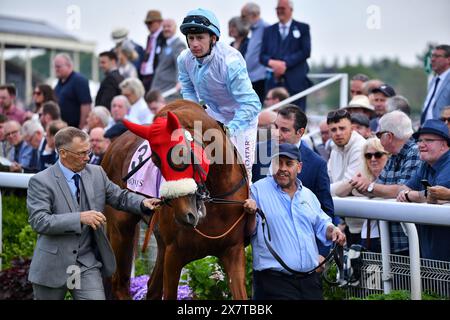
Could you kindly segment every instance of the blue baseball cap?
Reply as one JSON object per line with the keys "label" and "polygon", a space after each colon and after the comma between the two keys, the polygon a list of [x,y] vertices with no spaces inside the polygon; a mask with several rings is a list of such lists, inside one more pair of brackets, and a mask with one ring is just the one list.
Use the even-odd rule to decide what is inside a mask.
{"label": "blue baseball cap", "polygon": [[301,159],[301,155],[299,149],[296,145],[287,143],[283,143],[278,146],[278,152],[272,156],[272,159],[276,157],[283,156],[285,156],[292,159],[297,160],[300,162],[302,161]]}

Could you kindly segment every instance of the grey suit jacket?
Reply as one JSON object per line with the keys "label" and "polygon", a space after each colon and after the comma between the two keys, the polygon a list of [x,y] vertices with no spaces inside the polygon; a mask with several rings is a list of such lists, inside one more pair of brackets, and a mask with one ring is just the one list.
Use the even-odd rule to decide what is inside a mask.
{"label": "grey suit jacket", "polygon": [[436,93],[435,103],[432,107],[433,113],[433,119],[439,119],[442,112],[444,108],[445,107],[450,105],[450,74],[448,74]]}
{"label": "grey suit jacket", "polygon": [[178,81],[178,71],[177,58],[181,52],[187,47],[180,38],[176,38],[170,45],[166,45],[156,48],[160,51],[158,54],[158,64],[154,74],[154,77],[152,81],[152,85],[150,90],[159,90],[162,92],[166,91],[174,87]]}
{"label": "grey suit jacket", "polygon": [[[81,231],[80,212],[76,212],[76,206],[68,185],[58,163],[33,176],[30,180],[28,188],[27,204],[30,225],[38,234],[38,238],[29,272],[29,282],[55,288],[63,286],[71,274],[67,272],[67,268],[72,265],[76,265],[78,247]],[[81,174],[81,179],[88,201],[89,209],[104,212],[105,203],[117,209],[127,211],[137,214],[141,213],[140,205],[144,197],[122,189],[109,180],[102,167],[88,164]],[[106,235],[104,227],[93,232],[93,236],[99,255],[99,259],[103,264],[101,272],[105,276],[110,276],[115,270],[116,264],[114,255]]]}

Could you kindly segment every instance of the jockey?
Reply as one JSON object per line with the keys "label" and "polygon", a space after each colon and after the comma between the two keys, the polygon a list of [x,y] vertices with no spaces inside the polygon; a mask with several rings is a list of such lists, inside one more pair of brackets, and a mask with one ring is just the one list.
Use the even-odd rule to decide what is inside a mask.
{"label": "jockey", "polygon": [[237,149],[246,168],[249,179],[251,182],[251,170],[254,160],[257,131],[258,114],[261,108],[261,103],[251,84],[246,67],[246,63],[239,51],[222,42],[218,42],[220,37],[219,21],[211,11],[199,8],[188,12],[180,27],[181,32],[186,36],[188,47],[178,57],[179,80],[181,84],[181,93],[184,99],[207,105],[206,112],[213,118],[223,124],[231,140]]}

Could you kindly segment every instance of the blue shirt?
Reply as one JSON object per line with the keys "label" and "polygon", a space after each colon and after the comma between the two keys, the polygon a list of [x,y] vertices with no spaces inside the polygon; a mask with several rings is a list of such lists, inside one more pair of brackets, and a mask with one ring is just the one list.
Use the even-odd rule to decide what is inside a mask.
{"label": "blue shirt", "polygon": [[70,126],[78,127],[80,120],[80,113],[81,105],[91,103],[92,101],[90,94],[88,80],[80,74],[76,72],[72,72],[68,78],[63,82],[59,80],[55,88],[55,93],[58,99],[61,111],[61,118]]}
{"label": "blue shirt", "polygon": [[[76,187],[74,179],[71,178],[74,176],[75,172],[74,172],[63,165],[59,159],[58,162],[57,162],[65,178],[70,190],[72,195],[75,200],[76,198]],[[80,172],[77,173],[80,174]]]}
{"label": "blue shirt", "polygon": [[8,159],[12,161],[14,161],[18,163],[23,167],[21,168],[29,168],[31,163],[33,150],[32,146],[27,143],[23,141],[19,143],[21,144],[11,147]]}
{"label": "blue shirt", "polygon": [[[318,250],[316,242],[316,237],[325,245],[331,245],[331,241],[326,239],[326,230],[328,226],[332,225],[331,218],[322,211],[319,202],[314,194],[308,189],[302,186],[301,182],[297,179],[298,188],[292,199],[287,193],[282,190],[273,177],[267,177],[251,185],[251,196],[256,202],[258,207],[265,213],[270,230],[271,238],[271,245],[285,263],[292,269],[303,272],[315,268],[318,264]],[[251,240],[253,257],[253,269],[258,271],[270,269],[287,273],[271,254],[265,244],[260,217],[257,215],[257,222],[256,231]]]}
{"label": "blue shirt", "polygon": [[388,160],[376,182],[376,183],[388,185],[397,184],[405,184],[413,175],[417,169],[422,163],[419,156],[419,152],[418,147],[415,140],[411,139],[407,141],[398,154],[392,155]]}
{"label": "blue shirt", "polygon": [[261,106],[259,98],[255,92],[248,75],[245,61],[241,54],[234,48],[222,42],[217,42],[213,47],[211,53],[206,57],[202,59],[198,59],[191,53],[190,49],[185,49],[178,57],[179,80],[182,86],[181,92],[184,99],[190,100],[198,103],[202,100],[208,107],[206,111],[212,118],[223,123],[228,127],[231,136],[236,136],[248,129],[256,127]]}
{"label": "blue shirt", "polygon": [[[399,185],[404,184],[411,178],[422,163],[419,156],[418,147],[414,139],[409,139],[402,148],[398,154],[391,156],[388,160],[376,182],[376,183],[388,185],[397,184]],[[390,232],[390,240],[391,252],[398,253],[409,249],[408,239],[399,222],[389,222]]]}
{"label": "blue shirt", "polygon": [[[418,225],[418,232],[420,241],[421,257],[424,258],[446,261],[450,261],[450,248],[448,244],[450,243],[450,227],[444,226]],[[421,179],[427,179],[432,186],[439,185],[450,189],[450,151],[448,151],[443,155],[441,156],[435,164],[431,166],[425,162],[422,164],[414,175],[405,185],[410,188],[417,191],[425,190],[423,186],[420,182]]]}
{"label": "blue shirt", "polygon": [[261,50],[264,30],[268,25],[266,22],[261,19],[251,26],[251,37],[248,43],[247,51],[245,55],[245,60],[247,64],[247,68],[248,72],[251,82],[255,82],[260,80],[264,80],[266,75],[266,67],[260,63],[259,58]]}

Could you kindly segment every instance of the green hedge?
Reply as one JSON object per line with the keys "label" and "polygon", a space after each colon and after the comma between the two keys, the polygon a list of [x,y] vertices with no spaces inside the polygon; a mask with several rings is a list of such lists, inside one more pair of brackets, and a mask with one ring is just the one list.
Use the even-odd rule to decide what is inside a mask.
{"label": "green hedge", "polygon": [[[228,300],[232,298],[228,283],[228,278],[217,257],[209,256],[208,257],[194,261],[185,266],[186,271],[182,276],[182,281],[186,282],[193,291],[195,299],[204,300]],[[246,289],[248,297],[251,298],[252,294],[252,255],[251,246],[247,246],[245,249],[246,265]]]}
{"label": "green hedge", "polygon": [[31,258],[32,256],[36,241],[37,236],[28,223],[28,215],[26,207],[26,197],[19,197],[11,195],[7,196],[2,196],[2,219],[3,225],[2,229],[3,235],[2,241],[3,245],[2,250],[2,269],[10,268],[12,259],[16,257]]}

